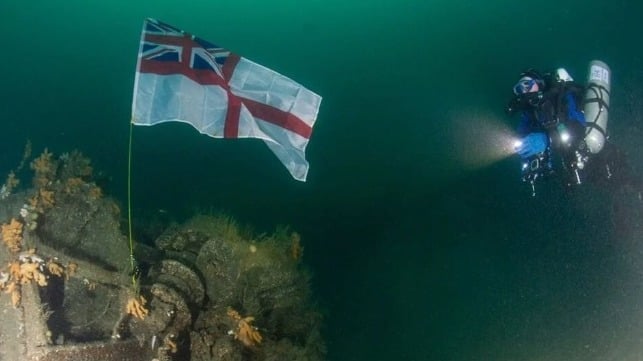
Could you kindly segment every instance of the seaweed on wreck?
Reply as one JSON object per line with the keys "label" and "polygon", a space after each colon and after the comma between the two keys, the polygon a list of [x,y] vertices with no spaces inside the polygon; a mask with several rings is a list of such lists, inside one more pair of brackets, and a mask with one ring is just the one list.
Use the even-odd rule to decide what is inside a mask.
{"label": "seaweed on wreck", "polygon": [[[287,227],[279,227],[271,234],[255,234],[228,215],[197,215],[182,224],[165,225],[165,230],[155,239],[156,249],[139,243],[135,249],[142,276],[132,287],[130,271],[130,248],[121,228],[119,206],[95,183],[90,160],[77,151],[58,156],[46,149],[31,161],[31,144],[27,143],[20,165],[10,172],[0,192],[0,220],[4,247],[0,251],[1,261],[14,261],[14,267],[0,270],[0,289],[12,296],[14,305],[20,305],[20,287],[24,279],[37,286],[37,300],[29,296],[29,303],[37,303],[38,315],[45,326],[41,336],[46,344],[59,347],[103,342],[105,354],[131,355],[130,348],[139,345],[141,357],[151,354],[158,360],[281,360],[324,360],[326,346],[321,336],[322,318],[312,299],[310,288],[311,275],[302,262],[304,237]],[[100,351],[90,347],[69,347],[55,351],[81,355]],[[27,164],[33,173],[32,181],[22,188],[19,178]],[[21,266],[25,274],[17,273]]]}
{"label": "seaweed on wreck", "polygon": [[[241,352],[242,360],[296,359],[323,360],[325,353],[325,348],[320,332],[322,321],[321,315],[312,302],[310,288],[310,273],[300,262],[302,248],[300,235],[286,227],[280,227],[272,234],[254,236],[228,215],[197,215],[180,226],[171,227],[171,234],[165,233],[157,241],[156,245],[172,254],[180,253],[180,245],[193,250],[197,257],[192,261],[204,280],[207,299],[191,333],[194,360],[207,360],[215,356],[225,359],[234,359],[232,355]],[[252,336],[260,333],[262,342],[251,342]],[[256,327],[257,334],[253,333],[249,327]],[[244,337],[239,334],[241,329],[245,330]],[[239,342],[229,343],[230,337]]]}

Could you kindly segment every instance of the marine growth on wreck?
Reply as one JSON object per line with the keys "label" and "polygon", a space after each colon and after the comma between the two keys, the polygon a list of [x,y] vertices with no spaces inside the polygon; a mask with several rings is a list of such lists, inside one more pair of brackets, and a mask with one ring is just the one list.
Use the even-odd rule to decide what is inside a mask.
{"label": "marine growth on wreck", "polygon": [[2,244],[0,248],[0,342],[0,359],[49,360],[312,360],[324,360],[326,347],[321,336],[322,316],[310,297],[310,275],[301,262],[303,240],[299,234],[286,227],[279,228],[271,235],[253,235],[228,215],[196,214],[185,222],[165,225],[152,244],[135,243],[131,251],[129,237],[122,231],[127,221],[117,201],[106,195],[93,179],[93,168],[89,159],[78,151],[57,155],[46,149],[33,159],[30,142],[19,165],[9,171],[0,192],[0,216]]}

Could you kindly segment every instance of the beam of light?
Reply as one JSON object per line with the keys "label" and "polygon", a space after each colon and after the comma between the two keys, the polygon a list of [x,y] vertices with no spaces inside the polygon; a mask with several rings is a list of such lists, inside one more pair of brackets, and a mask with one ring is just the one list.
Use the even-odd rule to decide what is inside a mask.
{"label": "beam of light", "polygon": [[450,115],[452,149],[454,150],[455,161],[461,164],[465,168],[470,170],[483,168],[515,154],[516,145],[519,140],[511,129],[504,115],[499,115],[474,109],[466,109]]}

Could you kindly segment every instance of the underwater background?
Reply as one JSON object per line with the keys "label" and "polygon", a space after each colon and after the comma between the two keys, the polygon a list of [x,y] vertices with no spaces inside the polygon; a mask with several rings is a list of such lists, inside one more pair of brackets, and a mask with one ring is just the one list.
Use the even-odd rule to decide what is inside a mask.
{"label": "underwater background", "polygon": [[324,98],[306,155],[311,165],[307,183],[295,182],[261,140],[217,140],[200,135],[190,126],[176,123],[134,128],[132,187],[135,226],[155,219],[182,220],[198,212],[223,211],[263,232],[287,223],[302,235],[304,262],[312,269],[315,298],[324,311],[328,360],[637,360],[643,358],[643,247],[641,243],[640,202],[620,193],[588,185],[570,196],[551,183],[542,185],[536,198],[519,179],[518,160],[505,151],[515,122],[503,113],[519,72],[531,66],[544,70],[564,66],[576,80],[585,81],[589,60],[602,59],[612,68],[612,96],[609,127],[612,141],[626,153],[635,171],[643,175],[641,98],[643,94],[643,52],[640,48],[642,3],[631,1],[490,1],[482,3],[467,1],[247,1],[7,1],[0,2],[0,25],[4,42],[0,80],[0,118],[4,127],[0,167],[4,175],[20,160],[26,140],[30,138],[36,153],[45,148],[57,154],[77,149],[91,158],[95,169],[103,172],[105,192],[126,203],[128,133],[136,56],[143,18],[154,17],[213,42],[294,79]]}

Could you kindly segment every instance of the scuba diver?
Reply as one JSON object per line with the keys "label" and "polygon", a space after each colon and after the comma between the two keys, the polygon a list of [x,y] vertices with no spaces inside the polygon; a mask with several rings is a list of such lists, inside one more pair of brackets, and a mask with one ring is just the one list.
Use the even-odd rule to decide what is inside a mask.
{"label": "scuba diver", "polygon": [[513,89],[514,96],[507,106],[506,111],[511,115],[519,112],[520,120],[517,131],[521,140],[515,144],[516,153],[521,157],[521,175],[523,181],[529,183],[535,197],[535,182],[542,178],[558,177],[568,188],[585,182],[600,183],[605,182],[620,186],[635,187],[640,196],[640,180],[632,172],[623,154],[608,141],[606,128],[608,119],[610,88],[610,70],[606,64],[597,60],[590,62],[587,86],[576,83],[565,69],[559,68],[555,72],[542,74],[533,68],[523,72]]}

